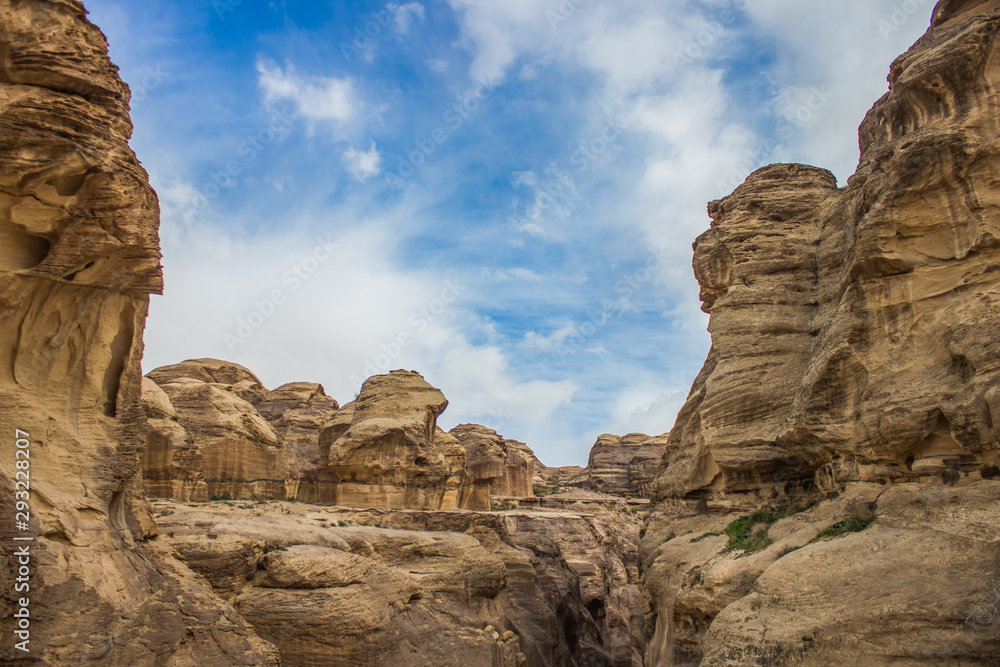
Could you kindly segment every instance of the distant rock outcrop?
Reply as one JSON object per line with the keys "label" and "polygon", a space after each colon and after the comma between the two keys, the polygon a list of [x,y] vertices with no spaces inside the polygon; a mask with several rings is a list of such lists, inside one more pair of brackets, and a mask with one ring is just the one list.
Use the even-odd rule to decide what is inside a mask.
{"label": "distant rock outcrop", "polygon": [[[996,659],[996,623],[975,623],[996,579],[1000,482],[993,478],[1000,455],[1000,193],[1000,100],[1000,2],[946,0],[937,5],[931,30],[891,66],[889,91],[869,112],[860,129],[861,157],[857,172],[841,190],[830,172],[802,165],[775,165],[758,170],[730,196],[710,204],[711,228],[695,244],[694,267],[710,322],[712,348],[671,433],[656,487],[659,503],[645,532],[646,578],[657,612],[647,663],[773,665],[884,664],[905,656],[909,663],[983,664]],[[810,509],[796,502],[820,501]]]}
{"label": "distant rock outcrop", "polygon": [[[158,531],[142,491],[141,462],[146,417],[140,398],[142,339],[150,294],[162,291],[157,237],[158,205],[145,173],[130,148],[129,90],[108,58],[106,40],[77,0],[23,0],[0,2],[0,349],[0,417],[4,455],[0,461],[0,501],[5,557],[0,572],[0,614],[4,619],[0,663],[133,665],[150,664],[278,664],[278,656],[228,604],[152,538]],[[162,401],[154,418],[169,422],[173,414]],[[29,556],[9,557],[16,549]],[[14,535],[34,540],[9,541]]]}
{"label": "distant rock outcrop", "polygon": [[465,483],[467,491],[463,493],[462,506],[468,509],[489,509],[489,502],[491,497],[527,497],[533,495],[534,456],[532,451],[524,443],[503,438],[495,430],[476,424],[460,424],[448,432],[462,444],[466,454]]}
{"label": "distant rock outcrop", "polygon": [[578,478],[586,488],[611,495],[650,498],[657,469],[665,452],[669,434],[653,437],[638,433],[632,433],[621,437],[608,434],[600,435],[591,450],[587,467]]}
{"label": "distant rock outcrop", "polygon": [[305,502],[330,504],[336,501],[336,482],[328,467],[328,460],[320,455],[319,433],[337,415],[339,407],[337,401],[326,395],[322,385],[308,382],[294,382],[283,385],[266,394],[256,407],[261,416],[269,422],[283,444],[283,450],[294,474],[287,486],[287,496]]}
{"label": "distant rock outcrop", "polygon": [[[241,366],[215,360],[195,360],[154,370],[147,377],[155,381],[169,400],[178,426],[186,433],[182,441],[172,425],[158,423],[149,431],[143,469],[148,492],[172,498],[204,500],[214,496],[284,498],[289,495],[286,484],[297,479],[294,467],[285,451],[285,444],[253,405],[242,397],[263,399],[268,393],[253,374]],[[164,446],[182,446],[181,451],[163,450]],[[182,459],[189,464],[184,466],[172,465],[173,461]],[[171,437],[159,430],[159,426],[167,426]],[[158,397],[153,406],[162,403],[162,397]]]}
{"label": "distant rock outcrop", "polygon": [[433,509],[454,509],[460,505],[460,493],[465,471],[465,451],[456,440],[437,427],[437,416],[449,405],[444,395],[415,372],[395,371],[389,374],[375,376],[365,381],[356,401],[351,404],[351,422],[336,417],[321,437],[328,466],[337,481],[337,504],[354,507]]}
{"label": "distant rock outcrop", "polygon": [[584,469],[578,466],[546,467],[535,459],[535,483],[541,493],[550,493],[560,488],[573,487],[623,497],[650,498],[657,471],[666,450],[669,434],[652,437],[639,433],[631,433],[624,436],[605,434],[598,437],[589,454],[588,464]]}

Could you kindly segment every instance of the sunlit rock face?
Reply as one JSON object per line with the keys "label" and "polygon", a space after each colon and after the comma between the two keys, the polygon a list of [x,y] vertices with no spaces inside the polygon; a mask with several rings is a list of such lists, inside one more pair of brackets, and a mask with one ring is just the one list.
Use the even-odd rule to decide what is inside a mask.
{"label": "sunlit rock face", "polygon": [[624,436],[606,434],[600,435],[591,450],[586,468],[583,475],[586,480],[586,488],[611,495],[648,498],[651,494],[657,469],[665,451],[669,434],[653,437],[638,433],[631,433]]}
{"label": "sunlit rock face", "polygon": [[[652,664],[881,664],[904,655],[913,664],[933,664],[944,656],[961,664],[977,664],[996,652],[989,642],[996,630],[969,622],[997,565],[998,536],[985,517],[1000,512],[994,469],[1000,459],[1000,188],[1000,98],[999,2],[939,2],[930,31],[890,67],[890,92],[876,103],[860,127],[861,158],[857,172],[842,189],[825,170],[799,165],[774,165],[755,172],[730,196],[710,204],[711,229],[696,241],[694,264],[714,344],[674,427],[656,483],[658,505],[643,544],[648,587],[656,606],[655,632],[646,660]],[[827,499],[801,515],[781,519],[769,529],[772,543],[746,559],[726,550],[727,536],[711,537],[749,509],[777,509],[807,497]],[[874,512],[875,522],[861,532],[811,542],[829,524]],[[853,581],[848,591],[830,583]],[[919,581],[900,573],[921,572]]]}
{"label": "sunlit rock face", "polygon": [[[162,664],[276,664],[277,653],[202,581],[152,541],[157,529],[142,494],[141,465],[145,418],[141,401],[140,357],[149,294],[162,290],[157,232],[159,207],[146,175],[127,143],[133,129],[128,115],[129,91],[108,58],[105,36],[87,20],[82,4],[74,0],[0,2],[0,280],[0,406],[4,456],[0,460],[0,500],[3,535],[30,535],[30,657],[48,664],[91,662],[109,665]],[[15,473],[30,477],[30,518],[27,531],[14,526]],[[0,567],[0,614],[10,619],[16,602],[13,567]],[[15,430],[30,441],[30,470],[15,468]],[[14,648],[9,632],[0,649],[0,662],[28,656]]]}
{"label": "sunlit rock face", "polygon": [[454,509],[459,506],[461,487],[465,472],[465,451],[456,439],[437,427],[437,417],[448,404],[443,394],[414,372],[394,371],[390,374],[374,376],[364,383],[356,401],[348,405],[350,422],[338,414],[320,436],[321,457],[325,456],[337,482],[337,504],[353,507],[432,509]]}
{"label": "sunlit rock face", "polygon": [[552,665],[605,665],[609,667],[639,667],[642,663],[641,580],[637,549],[640,519],[620,502],[571,506],[587,494],[564,498],[569,510],[491,512],[345,508],[281,502],[183,503],[154,500],[162,537],[191,568],[206,578],[220,597],[232,603],[258,632],[278,646],[284,664],[386,665],[420,667],[431,665],[470,665],[489,667],[548,667]]}
{"label": "sunlit rock face", "polygon": [[495,430],[476,424],[461,424],[448,432],[460,442],[466,452],[466,467],[462,507],[469,509],[489,509],[490,497],[527,497],[533,495],[532,484],[534,472],[534,459],[532,451],[523,443],[503,438]]}
{"label": "sunlit rock face", "polygon": [[[147,434],[147,446],[143,461],[143,474],[148,494],[169,498],[205,500],[214,497],[251,498],[286,498],[300,477],[286,452],[286,444],[249,400],[262,402],[269,394],[257,378],[242,366],[216,360],[193,360],[151,371],[146,379],[154,379],[175,412],[173,420],[151,422]],[[147,415],[156,409],[147,401]],[[272,404],[272,414],[277,414],[279,406]]]}

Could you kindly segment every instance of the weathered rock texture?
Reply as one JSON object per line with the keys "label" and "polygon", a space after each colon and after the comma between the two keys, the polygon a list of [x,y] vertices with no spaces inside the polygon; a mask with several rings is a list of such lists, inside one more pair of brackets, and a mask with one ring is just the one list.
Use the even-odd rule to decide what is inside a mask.
{"label": "weathered rock texture", "polygon": [[[173,411],[173,420],[150,423],[143,463],[143,471],[147,492],[160,497],[203,500],[219,496],[285,498],[296,490],[299,474],[286,453],[286,445],[248,399],[259,397],[262,403],[269,394],[254,375],[242,367],[215,360],[196,360],[153,370],[147,378],[157,382]],[[163,395],[147,402],[147,414],[154,413],[163,402]],[[277,406],[271,404],[272,414],[278,414]],[[155,394],[151,389],[147,396],[151,399]]]}
{"label": "weathered rock texture", "polygon": [[[140,471],[144,416],[140,398],[142,339],[149,294],[161,290],[157,233],[158,205],[146,175],[126,143],[133,130],[128,115],[129,92],[109,60],[104,35],[86,19],[83,5],[73,0],[5,0],[0,3],[0,271],[0,426],[3,432],[0,462],[0,531],[4,536],[4,566],[0,568],[0,613],[4,635],[0,660],[5,663],[27,657],[48,664],[87,662],[108,665],[165,664],[276,664],[276,652],[192,572],[150,541],[157,529],[142,494]],[[17,597],[30,598],[30,655],[14,649],[11,620]],[[16,478],[30,482],[30,525],[26,531],[13,526]],[[30,546],[30,591],[15,592],[12,547]],[[15,468],[15,428],[30,441],[30,469]],[[29,544],[8,541],[14,534],[35,536]]]}
{"label": "weathered rock texture", "polygon": [[465,509],[489,509],[490,497],[525,497],[533,495],[534,458],[533,453],[523,442],[505,439],[494,430],[477,424],[460,424],[448,433],[459,441],[466,453],[465,486],[462,503]]}
{"label": "weathered rock texture", "polygon": [[[674,427],[656,487],[660,504],[643,541],[649,588],[658,611],[647,663],[661,665],[712,664],[986,664],[995,660],[997,629],[967,623],[997,563],[998,482],[987,479],[1000,458],[1000,189],[1000,98],[999,3],[947,0],[935,8],[933,28],[890,68],[890,92],[871,109],[860,129],[861,158],[857,172],[841,190],[824,170],[798,165],[774,165],[755,172],[732,195],[709,206],[713,227],[695,243],[694,265],[714,344]],[[725,551],[727,538],[695,539],[727,525],[738,515],[723,512],[789,504],[795,496],[843,495],[770,527],[771,546],[743,559]],[[875,505],[876,523],[863,532],[803,546],[826,525],[859,513],[841,499],[859,497]]]}
{"label": "weathered rock texture", "polygon": [[336,485],[326,459],[321,460],[318,435],[337,413],[339,404],[326,394],[322,385],[308,382],[296,382],[283,385],[268,393],[255,407],[261,416],[269,422],[283,444],[283,450],[288,458],[293,475],[287,486],[287,496],[304,502],[323,503],[334,503],[336,498]]}
{"label": "weathered rock texture", "polygon": [[349,665],[544,667],[552,665],[604,665],[639,667],[642,650],[639,627],[638,517],[617,509],[594,512],[471,512],[467,511],[359,510],[292,503],[238,502],[182,505],[159,500],[155,504],[163,538],[191,568],[207,577],[219,595],[230,601],[261,633],[279,647],[284,664]]}
{"label": "weathered rock texture", "polygon": [[546,467],[536,460],[534,483],[540,496],[561,488],[571,487],[623,497],[649,498],[652,493],[657,471],[667,447],[669,434],[652,437],[639,433],[631,433],[624,436],[606,434],[600,435],[592,448],[585,469],[578,466]]}
{"label": "weathered rock texture", "polygon": [[608,434],[600,436],[591,450],[587,466],[580,477],[586,488],[599,492],[621,496],[631,496],[647,498],[651,495],[653,484],[659,464],[665,452],[669,434],[652,438],[644,434],[632,433],[621,437]]}
{"label": "weathered rock texture", "polygon": [[465,471],[465,451],[455,438],[442,431],[436,424],[437,417],[449,404],[443,394],[414,372],[394,370],[391,374],[375,376],[365,381],[356,401],[350,404],[351,422],[339,417],[321,434],[320,447],[337,482],[337,503],[354,507],[433,509],[456,509],[460,504],[460,493]]}

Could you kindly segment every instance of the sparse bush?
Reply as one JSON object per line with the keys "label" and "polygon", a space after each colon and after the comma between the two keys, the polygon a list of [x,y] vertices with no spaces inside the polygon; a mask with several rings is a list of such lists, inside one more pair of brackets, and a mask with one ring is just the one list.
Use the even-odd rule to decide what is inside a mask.
{"label": "sparse bush", "polygon": [[835,537],[854,532],[860,532],[864,530],[874,521],[875,517],[874,512],[866,512],[861,514],[855,514],[824,529],[816,536],[813,541],[826,537]]}
{"label": "sparse bush", "polygon": [[533,486],[533,492],[536,497],[545,497],[545,496],[557,493],[561,490],[561,486],[559,484],[555,484],[550,486]]}
{"label": "sparse bush", "polygon": [[966,624],[982,627],[1000,627],[1000,579],[990,577],[984,585],[985,595],[968,616],[966,620]]}
{"label": "sparse bush", "polygon": [[987,480],[991,480],[1000,477],[1000,467],[996,466],[987,466],[982,468],[980,472],[981,478]]}
{"label": "sparse bush", "polygon": [[960,480],[961,476],[959,472],[953,469],[949,469],[942,472],[942,480],[945,485],[952,486]]}
{"label": "sparse bush", "polygon": [[224,489],[221,494],[217,496],[214,495],[209,498],[210,501],[228,501],[233,499],[229,491]]}
{"label": "sparse bush", "polygon": [[490,507],[491,511],[506,511],[518,508],[518,506],[515,502],[509,501],[498,502],[490,500]]}
{"label": "sparse bush", "polygon": [[[766,548],[772,544],[768,531],[771,525],[779,520],[807,510],[814,505],[816,501],[807,501],[785,509],[773,511],[759,510],[753,512],[749,515],[739,518],[724,529],[724,533],[729,537],[727,551],[740,549],[746,553],[752,553]],[[711,535],[707,534],[698,539],[703,539]]]}

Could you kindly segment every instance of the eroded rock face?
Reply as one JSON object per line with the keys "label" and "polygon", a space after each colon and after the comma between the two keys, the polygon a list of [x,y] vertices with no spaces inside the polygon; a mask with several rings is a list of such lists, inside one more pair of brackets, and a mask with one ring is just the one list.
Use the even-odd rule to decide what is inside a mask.
{"label": "eroded rock face", "polygon": [[567,511],[498,513],[461,511],[367,510],[312,506],[300,503],[248,502],[181,504],[158,500],[154,503],[163,538],[191,568],[205,576],[217,591],[279,648],[287,664],[390,665],[421,667],[429,665],[512,667],[545,667],[558,664],[640,666],[642,645],[633,615],[638,614],[639,578],[637,551],[638,517],[613,511],[579,513]]}
{"label": "eroded rock face", "polygon": [[[145,173],[127,144],[132,129],[128,114],[129,92],[108,58],[105,37],[86,19],[83,5],[73,0],[0,2],[0,47],[4,63],[0,86],[0,347],[4,360],[0,373],[0,425],[5,433],[0,471],[0,505],[8,509],[1,522],[4,535],[31,535],[30,550],[30,657],[47,663],[98,662],[109,665],[162,664],[277,664],[276,652],[193,573],[150,540],[157,530],[142,493],[140,471],[145,417],[140,399],[142,340],[149,294],[162,290],[157,233],[158,205]],[[30,441],[30,527],[15,531],[14,510],[15,456],[16,429]],[[0,614],[11,619],[16,601],[12,567],[0,567]],[[0,650],[0,661],[8,662],[29,656],[15,649],[9,631]]]}
{"label": "eroded rock face", "polygon": [[327,457],[329,467],[337,481],[337,504],[355,507],[432,509],[454,509],[460,505],[460,490],[465,470],[465,451],[456,439],[438,428],[435,420],[448,404],[443,394],[429,384],[416,372],[394,371],[390,374],[371,377],[364,383],[356,401],[349,405],[351,420],[345,431],[346,419],[337,417],[321,436],[321,448]]}
{"label": "eroded rock face", "polygon": [[598,438],[591,450],[587,467],[583,473],[586,480],[586,488],[611,495],[648,498],[651,494],[657,469],[665,452],[669,434],[652,438],[644,434],[632,433],[621,437],[608,434],[604,434]]}
{"label": "eroded rock face", "polygon": [[532,452],[525,444],[518,441],[505,439],[494,430],[477,424],[462,424],[452,429],[449,434],[458,440],[464,449],[466,456],[465,485],[468,490],[463,493],[462,507],[468,509],[489,509],[490,497],[525,497],[533,495],[532,484],[534,473],[534,457]]}
{"label": "eroded rock face", "polygon": [[[653,664],[879,664],[903,655],[922,665],[943,658],[970,665],[989,655],[989,630],[964,623],[982,594],[963,572],[974,568],[988,577],[996,565],[998,535],[980,524],[976,512],[1000,512],[990,470],[1000,459],[999,281],[1000,227],[995,182],[1000,171],[998,35],[1000,8],[996,2],[939,2],[931,31],[891,65],[890,90],[868,114],[860,130],[862,155],[857,173],[839,190],[829,172],[799,165],[776,165],[757,171],[730,196],[709,206],[713,227],[696,241],[694,265],[705,307],[711,314],[712,350],[673,429],[656,487],[660,503],[644,539],[648,584],[659,613],[648,659]],[[726,526],[748,509],[788,507],[797,497],[864,496],[877,507],[875,523],[863,532],[808,544],[823,527],[858,514],[837,499],[826,500],[801,517],[784,519],[759,535],[776,543],[742,560],[724,553],[726,538],[696,539]],[[854,583],[849,604],[827,588],[838,576],[838,561],[851,564],[840,580]],[[811,520],[811,527],[780,546],[777,538]],[[912,637],[905,648],[886,632]],[[927,590],[937,603],[920,603]],[[923,574],[905,582],[904,572]]]}
{"label": "eroded rock face", "polygon": [[[171,498],[204,500],[225,495],[236,498],[246,497],[285,498],[293,491],[299,477],[286,452],[286,444],[252,404],[243,398],[265,397],[269,394],[250,372],[239,366],[213,360],[198,360],[154,370],[146,378],[156,381],[174,411],[174,424],[158,420],[151,424],[144,461],[144,475],[148,494]],[[147,412],[153,411],[162,398],[158,398],[152,407],[147,400]],[[232,383],[218,382],[213,379],[234,381]]]}
{"label": "eroded rock face", "polygon": [[294,476],[288,485],[288,497],[302,501],[325,504],[336,502],[336,485],[325,458],[321,461],[319,442],[319,433],[333,419],[339,408],[337,401],[326,395],[322,385],[308,382],[293,382],[269,392],[256,406],[260,415],[267,420],[283,443],[283,450],[288,458]]}

